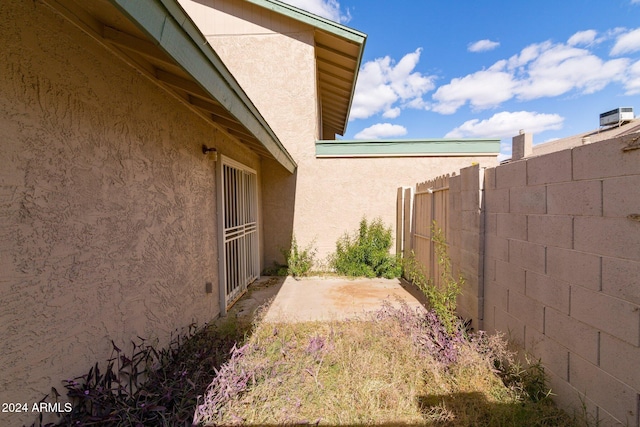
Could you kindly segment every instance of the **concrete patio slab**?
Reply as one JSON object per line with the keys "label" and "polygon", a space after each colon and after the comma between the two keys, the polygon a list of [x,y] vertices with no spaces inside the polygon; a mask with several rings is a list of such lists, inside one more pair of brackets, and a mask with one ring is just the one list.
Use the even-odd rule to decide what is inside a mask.
{"label": "concrete patio slab", "polygon": [[424,299],[420,300],[420,293],[406,282],[396,279],[357,279],[335,278],[311,278],[295,279],[289,276],[282,285],[262,321],[269,322],[294,322],[343,320],[357,317],[380,308],[385,299],[395,306],[399,306],[400,301],[404,301],[411,307],[423,307]]}

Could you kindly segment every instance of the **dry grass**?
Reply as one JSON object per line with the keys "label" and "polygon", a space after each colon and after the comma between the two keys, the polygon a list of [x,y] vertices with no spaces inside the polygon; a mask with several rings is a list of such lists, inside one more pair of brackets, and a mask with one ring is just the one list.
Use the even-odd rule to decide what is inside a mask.
{"label": "dry grass", "polygon": [[417,314],[404,307],[362,320],[324,323],[259,324],[245,346],[238,350],[216,378],[196,411],[196,421],[205,425],[237,424],[252,425],[312,424],[329,425],[431,425],[464,426],[480,425],[495,426],[570,426],[572,420],[555,408],[547,398],[534,403],[521,394],[522,387],[506,387],[493,369],[494,359],[505,355],[503,342],[495,339],[455,340],[455,361],[451,362],[426,352]]}

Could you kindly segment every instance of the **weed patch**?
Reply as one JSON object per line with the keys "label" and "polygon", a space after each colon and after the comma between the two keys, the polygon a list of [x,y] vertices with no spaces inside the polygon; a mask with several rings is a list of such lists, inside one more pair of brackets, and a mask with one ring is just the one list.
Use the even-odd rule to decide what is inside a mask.
{"label": "weed patch", "polygon": [[471,425],[572,426],[572,420],[552,405],[547,397],[536,400],[526,392],[527,386],[518,382],[527,377],[514,375],[512,383],[506,385],[496,373],[496,366],[510,366],[512,355],[500,337],[478,334],[448,333],[433,312],[410,309],[405,303],[398,309],[386,303],[382,309],[363,318],[342,322],[323,322],[260,324],[246,343],[219,372],[196,409],[194,423],[200,425],[226,425],[230,424],[271,425],[307,424],[334,425],[395,424],[465,426]]}
{"label": "weed patch", "polygon": [[294,277],[300,277],[307,276],[313,267],[315,262],[315,258],[317,251],[314,246],[313,242],[304,248],[299,247],[294,234],[292,238],[291,247],[287,250],[283,250],[282,253],[287,263],[287,273]]}
{"label": "weed patch", "polygon": [[420,289],[425,294],[429,306],[437,315],[440,320],[445,326],[448,332],[452,333],[460,327],[458,318],[456,317],[457,297],[461,294],[465,281],[461,274],[458,278],[453,277],[450,257],[448,254],[447,246],[443,231],[437,225],[434,220],[431,229],[431,233],[434,244],[434,250],[440,274],[440,284],[437,286],[429,279],[422,266],[417,262],[414,254],[404,260],[404,276]]}

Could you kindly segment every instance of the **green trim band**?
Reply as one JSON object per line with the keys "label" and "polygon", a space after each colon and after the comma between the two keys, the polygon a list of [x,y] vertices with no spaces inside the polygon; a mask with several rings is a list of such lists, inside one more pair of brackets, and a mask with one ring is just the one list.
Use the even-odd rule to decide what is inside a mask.
{"label": "green trim band", "polygon": [[346,140],[316,141],[316,157],[408,157],[451,156],[497,156],[500,151],[500,139],[422,139],[420,140]]}
{"label": "green trim band", "polygon": [[363,44],[366,38],[366,34],[354,29],[324,18],[283,2],[276,0],[247,0],[251,3],[289,17],[317,28],[328,32],[336,36],[349,40],[354,43],[359,44]]}

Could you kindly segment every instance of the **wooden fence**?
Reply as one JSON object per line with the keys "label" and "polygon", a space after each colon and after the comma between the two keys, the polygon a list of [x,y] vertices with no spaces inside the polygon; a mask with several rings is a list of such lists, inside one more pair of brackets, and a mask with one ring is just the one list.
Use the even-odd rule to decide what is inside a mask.
{"label": "wooden fence", "polygon": [[431,226],[435,223],[442,230],[446,241],[448,226],[449,196],[449,174],[432,180],[417,184],[415,189],[411,188],[403,188],[398,191],[398,252],[407,257],[413,253],[417,262],[434,282],[438,286],[441,278],[434,248],[434,243]]}

